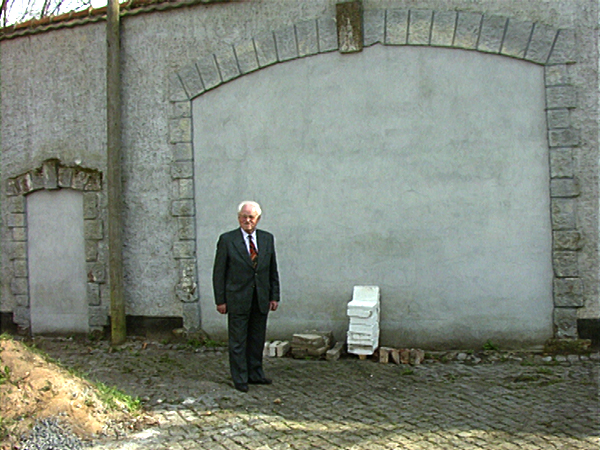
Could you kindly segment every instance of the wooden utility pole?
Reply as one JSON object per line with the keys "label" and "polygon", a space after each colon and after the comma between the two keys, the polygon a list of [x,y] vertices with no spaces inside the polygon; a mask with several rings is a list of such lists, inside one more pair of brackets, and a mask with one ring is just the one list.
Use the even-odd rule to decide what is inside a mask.
{"label": "wooden utility pole", "polygon": [[122,250],[123,246],[122,229],[122,203],[121,109],[120,40],[120,9],[119,0],[108,0],[107,11],[107,67],[106,71],[107,85],[107,179],[108,205],[108,236],[109,258],[110,302],[111,328],[111,341],[113,345],[122,344],[126,338],[125,306],[123,284],[123,267]]}

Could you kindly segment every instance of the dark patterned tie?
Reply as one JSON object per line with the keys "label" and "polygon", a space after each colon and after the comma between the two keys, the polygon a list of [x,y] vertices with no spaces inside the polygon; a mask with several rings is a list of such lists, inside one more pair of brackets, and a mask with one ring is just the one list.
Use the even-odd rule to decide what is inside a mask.
{"label": "dark patterned tie", "polygon": [[256,247],[253,241],[252,235],[248,235],[249,242],[250,256],[253,263],[254,267],[256,267],[258,254]]}

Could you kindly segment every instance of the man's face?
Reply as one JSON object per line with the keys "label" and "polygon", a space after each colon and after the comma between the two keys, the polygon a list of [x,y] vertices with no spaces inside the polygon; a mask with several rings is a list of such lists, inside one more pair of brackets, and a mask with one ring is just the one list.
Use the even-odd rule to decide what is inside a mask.
{"label": "man's face", "polygon": [[240,226],[245,232],[249,234],[253,233],[261,217],[257,215],[255,210],[249,205],[245,205],[242,209],[238,215],[238,219]]}

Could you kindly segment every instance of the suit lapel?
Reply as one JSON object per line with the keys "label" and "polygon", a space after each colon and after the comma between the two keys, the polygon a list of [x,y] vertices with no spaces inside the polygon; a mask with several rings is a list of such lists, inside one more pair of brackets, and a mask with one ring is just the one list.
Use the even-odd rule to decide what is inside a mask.
{"label": "suit lapel", "polygon": [[234,246],[240,254],[242,258],[248,265],[253,266],[250,256],[245,243],[244,240],[245,233],[244,235],[241,229],[237,229],[235,234],[233,242]]}

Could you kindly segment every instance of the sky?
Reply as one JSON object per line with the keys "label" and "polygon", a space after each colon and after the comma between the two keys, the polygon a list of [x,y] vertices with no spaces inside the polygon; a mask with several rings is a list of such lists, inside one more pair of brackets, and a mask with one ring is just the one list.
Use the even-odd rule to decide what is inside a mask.
{"label": "sky", "polygon": [[[7,23],[12,24],[19,20],[30,4],[34,6],[29,8],[34,11],[40,11],[45,0],[9,0],[8,19]],[[62,14],[74,10],[81,10],[84,3],[82,0],[63,0],[61,7],[58,14]],[[91,0],[91,4],[93,8],[97,8],[106,6],[108,0]],[[51,0],[53,4],[57,0]],[[29,18],[24,19],[28,20]]]}

